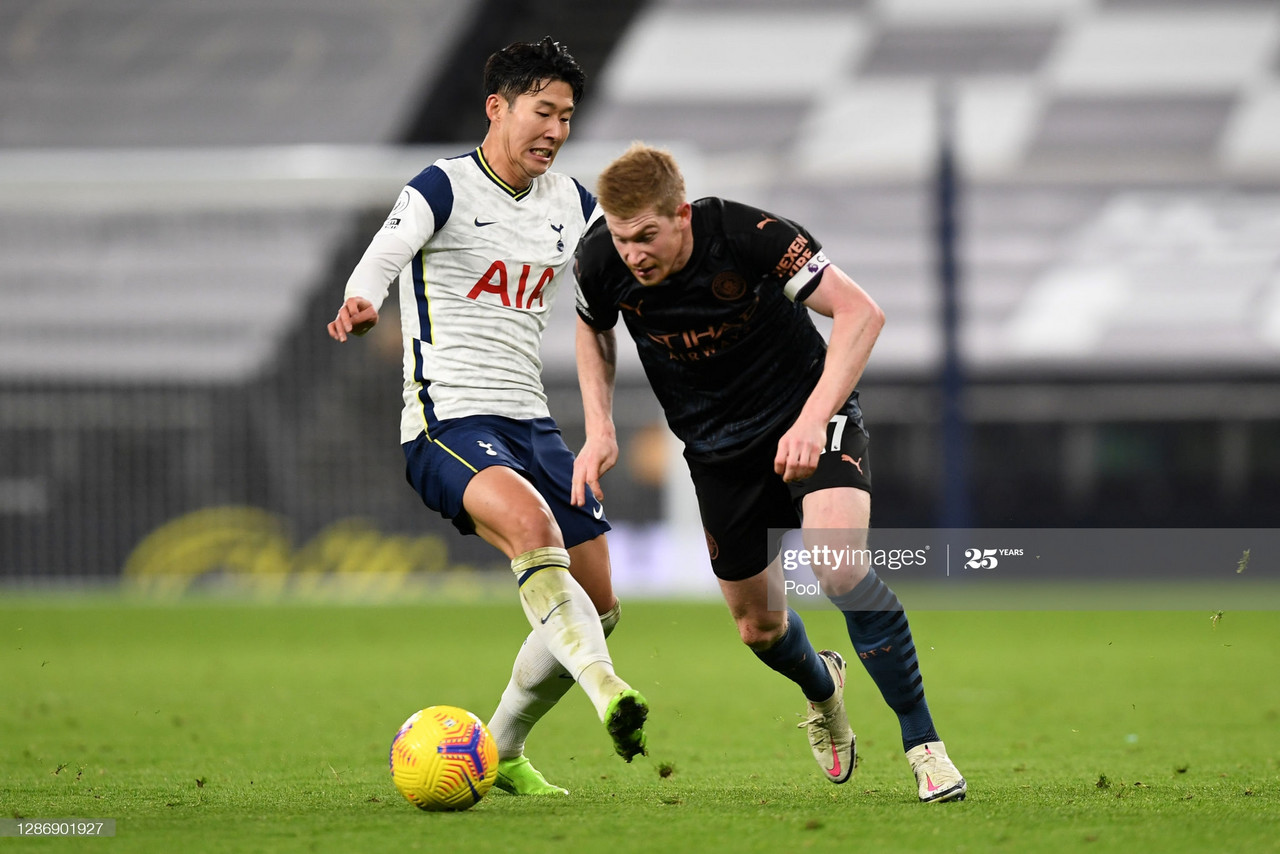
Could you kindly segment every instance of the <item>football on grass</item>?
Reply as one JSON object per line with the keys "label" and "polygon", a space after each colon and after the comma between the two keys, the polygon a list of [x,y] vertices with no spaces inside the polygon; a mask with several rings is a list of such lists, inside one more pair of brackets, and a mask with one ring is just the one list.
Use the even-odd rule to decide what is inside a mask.
{"label": "football on grass", "polygon": [[395,735],[390,748],[389,762],[393,783],[406,799],[423,810],[434,811],[466,810],[476,803],[491,789],[497,774],[498,757],[496,743],[483,722],[473,714],[458,707],[439,705],[422,709],[408,718]]}

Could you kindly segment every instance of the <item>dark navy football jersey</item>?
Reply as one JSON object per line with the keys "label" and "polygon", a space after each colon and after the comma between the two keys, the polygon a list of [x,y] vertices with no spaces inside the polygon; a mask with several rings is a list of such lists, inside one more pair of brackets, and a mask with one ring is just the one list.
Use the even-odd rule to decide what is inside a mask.
{"label": "dark navy football jersey", "polygon": [[597,222],[584,237],[577,252],[578,313],[592,328],[613,329],[620,313],[636,345],[643,367],[672,429],[691,455],[718,454],[743,448],[785,419],[795,419],[821,374],[827,346],[801,302],[813,289],[828,264],[817,241],[801,225],[753,207],[717,198],[703,198],[692,203],[693,250],[686,267],[659,284],[645,286],[637,280],[618,255],[604,221]]}

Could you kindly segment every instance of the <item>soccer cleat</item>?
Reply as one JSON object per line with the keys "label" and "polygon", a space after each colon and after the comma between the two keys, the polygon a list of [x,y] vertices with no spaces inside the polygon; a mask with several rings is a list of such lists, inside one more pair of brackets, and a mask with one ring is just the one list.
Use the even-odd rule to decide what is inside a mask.
{"label": "soccer cleat", "polygon": [[944,744],[940,741],[926,743],[911,749],[905,754],[917,779],[920,802],[939,802],[960,801],[965,799],[967,790],[966,782],[952,761],[948,758]]}
{"label": "soccer cleat", "polygon": [[825,777],[833,783],[840,784],[848,780],[856,763],[856,737],[849,724],[844,703],[844,691],[846,663],[838,653],[828,650],[817,652],[822,657],[835,684],[835,690],[831,698],[821,703],[808,703],[809,716],[797,726],[806,729],[814,757]]}
{"label": "soccer cleat", "polygon": [[569,795],[568,790],[547,782],[544,777],[523,754],[515,758],[499,760],[497,776],[494,785],[500,789],[514,795]]}
{"label": "soccer cleat", "polygon": [[647,755],[646,743],[647,739],[643,729],[648,713],[648,703],[639,692],[633,689],[627,689],[616,694],[609,702],[605,710],[604,722],[609,733],[614,742],[616,752],[629,763],[638,754]]}

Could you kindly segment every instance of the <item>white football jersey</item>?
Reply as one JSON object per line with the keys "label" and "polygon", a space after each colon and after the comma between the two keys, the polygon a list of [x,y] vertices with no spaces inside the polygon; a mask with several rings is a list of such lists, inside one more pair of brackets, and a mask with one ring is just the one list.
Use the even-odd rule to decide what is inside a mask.
{"label": "white football jersey", "polygon": [[516,192],[493,172],[479,148],[466,155],[436,161],[407,184],[383,227],[348,282],[345,297],[361,296],[380,306],[398,269],[404,351],[404,407],[401,423],[401,442],[411,441],[441,420],[484,413],[526,420],[549,415],[541,379],[540,342],[564,272],[570,267],[578,240],[598,214],[595,197],[572,178],[552,171],[534,179],[527,190]]}

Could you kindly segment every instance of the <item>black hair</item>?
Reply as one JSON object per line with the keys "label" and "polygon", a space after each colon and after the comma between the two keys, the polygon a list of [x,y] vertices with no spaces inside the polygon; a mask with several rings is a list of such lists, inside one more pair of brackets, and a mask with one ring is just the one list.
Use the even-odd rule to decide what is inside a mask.
{"label": "black hair", "polygon": [[548,36],[536,43],[515,42],[489,56],[484,69],[485,96],[496,93],[511,103],[522,94],[536,93],[550,81],[563,81],[571,87],[575,105],[582,99],[585,83],[585,74],[577,62],[560,43]]}

